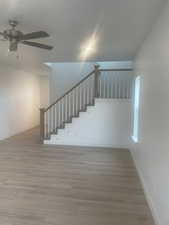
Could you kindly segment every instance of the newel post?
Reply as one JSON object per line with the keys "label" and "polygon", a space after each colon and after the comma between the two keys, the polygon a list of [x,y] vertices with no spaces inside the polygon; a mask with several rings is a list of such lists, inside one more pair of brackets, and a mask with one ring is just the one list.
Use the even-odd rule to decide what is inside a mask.
{"label": "newel post", "polygon": [[100,95],[100,93],[99,88],[100,90],[99,86],[100,74],[100,70],[99,69],[100,65],[94,65],[95,73],[95,79],[94,86],[95,92],[95,96],[97,99]]}
{"label": "newel post", "polygon": [[43,143],[44,137],[44,130],[45,128],[44,125],[45,127],[44,123],[45,109],[44,108],[40,108],[40,139],[41,143]]}

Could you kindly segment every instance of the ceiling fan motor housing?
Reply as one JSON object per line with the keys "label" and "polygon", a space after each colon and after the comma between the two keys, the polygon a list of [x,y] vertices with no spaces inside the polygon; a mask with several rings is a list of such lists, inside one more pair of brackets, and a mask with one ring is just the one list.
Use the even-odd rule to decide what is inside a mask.
{"label": "ceiling fan motor housing", "polygon": [[9,51],[17,51],[18,44],[21,39],[23,35],[22,32],[18,31],[14,29],[12,29],[4,31],[4,38],[8,40],[9,40]]}

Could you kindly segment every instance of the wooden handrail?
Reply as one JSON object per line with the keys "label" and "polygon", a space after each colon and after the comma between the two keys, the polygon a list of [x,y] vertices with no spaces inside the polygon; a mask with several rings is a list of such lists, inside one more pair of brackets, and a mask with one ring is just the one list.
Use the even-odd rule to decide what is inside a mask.
{"label": "wooden handrail", "polygon": [[124,72],[122,71],[126,72],[125,71],[127,72],[128,71],[133,71],[133,69],[129,68],[125,69],[99,69],[100,72],[108,71],[112,71],[117,72],[115,71],[119,72],[118,71]]}
{"label": "wooden handrail", "polygon": [[[60,97],[53,103],[43,111],[46,112],[50,109],[50,108],[56,104],[67,95],[71,92],[78,86],[87,79],[93,74],[95,73],[95,70],[94,70],[90,73],[75,85],[73,87]],[[133,71],[133,69],[129,68],[125,68],[127,69],[98,69],[99,72],[114,71],[118,71],[116,72],[121,71]],[[98,67],[100,67],[96,65],[95,68],[96,69]]]}
{"label": "wooden handrail", "polygon": [[90,73],[79,82],[75,85],[63,95],[60,97],[53,103],[47,108],[44,110],[46,112],[53,106],[56,104],[67,95],[71,92],[83,82],[87,79],[93,74],[95,73],[95,70],[94,70]]}

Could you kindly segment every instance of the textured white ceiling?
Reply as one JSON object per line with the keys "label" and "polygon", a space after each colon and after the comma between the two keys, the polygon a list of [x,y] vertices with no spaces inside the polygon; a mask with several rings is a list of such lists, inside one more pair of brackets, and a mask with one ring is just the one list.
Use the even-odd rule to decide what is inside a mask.
{"label": "textured white ceiling", "polygon": [[97,53],[91,58],[88,60],[98,61],[129,60],[133,59],[134,55],[146,36],[147,32],[150,30],[154,20],[158,14],[163,4],[167,0],[0,0],[0,31],[6,28],[8,24],[8,19],[15,19],[19,20],[20,24],[18,28],[25,32],[41,30],[47,31],[52,37],[38,41],[45,43],[51,44],[55,47],[52,52],[43,50],[36,48],[24,46],[19,47],[20,60],[19,61],[11,56],[7,56],[7,42],[0,42],[0,62],[21,67],[40,69],[43,62],[60,62],[77,61],[80,51],[80,47],[88,37],[92,34],[96,27],[98,28],[98,35],[99,41]]}

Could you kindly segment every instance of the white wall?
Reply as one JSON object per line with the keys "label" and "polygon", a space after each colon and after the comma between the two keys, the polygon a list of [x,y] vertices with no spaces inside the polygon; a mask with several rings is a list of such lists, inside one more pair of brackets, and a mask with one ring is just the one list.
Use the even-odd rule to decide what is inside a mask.
{"label": "white wall", "polygon": [[65,129],[61,130],[60,128],[58,135],[52,135],[51,140],[44,142],[47,144],[70,145],[85,146],[95,146],[110,147],[127,148],[129,144],[129,140],[131,132],[130,122],[131,122],[130,118],[131,114],[131,100],[124,100],[102,99],[96,99],[96,103],[95,106],[89,106],[87,112],[80,113],[80,118],[74,118],[71,124],[67,124]]}
{"label": "white wall", "polygon": [[139,142],[138,144],[132,145],[132,151],[135,162],[140,174],[151,207],[157,224],[162,225],[169,225],[169,2],[168,2],[158,21],[154,26],[152,32],[151,32],[140,50],[135,63],[135,74],[141,76],[141,94],[140,117]]}
{"label": "white wall", "polygon": [[[47,64],[52,68],[52,73],[50,76],[50,103],[53,103],[57,98],[61,96],[72,87],[77,83],[84,77],[88,75],[94,68],[94,62],[86,63],[88,62],[84,63],[51,63]],[[97,62],[97,64],[99,64],[102,69],[107,69],[112,68],[116,69],[121,68],[132,68],[132,66],[133,66],[131,61],[120,62],[116,61],[118,62]]]}
{"label": "white wall", "polygon": [[0,71],[0,140],[16,134],[31,128],[39,124],[39,114],[40,98],[40,94],[39,77],[38,76],[8,67],[9,68],[0,66]]}

